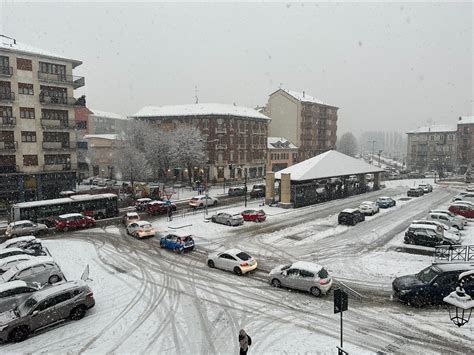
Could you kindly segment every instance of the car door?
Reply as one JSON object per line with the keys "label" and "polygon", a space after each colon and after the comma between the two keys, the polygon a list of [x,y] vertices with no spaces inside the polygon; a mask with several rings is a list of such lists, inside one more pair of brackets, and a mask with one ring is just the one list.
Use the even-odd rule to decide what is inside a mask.
{"label": "car door", "polygon": [[31,315],[30,330],[33,331],[46,326],[50,324],[54,323],[59,320],[59,316],[56,311],[55,306],[57,302],[57,296],[51,296],[39,302],[37,306],[32,310]]}
{"label": "car door", "polygon": [[226,270],[233,270],[234,262],[236,261],[233,257],[226,253],[222,253],[218,258],[217,257],[218,261],[219,268]]}
{"label": "car door", "polygon": [[127,228],[129,234],[133,234],[137,229],[138,228],[138,224],[136,223],[131,223]]}
{"label": "car door", "polygon": [[300,273],[300,270],[295,268],[291,268],[287,271],[285,279],[286,285],[284,283],[284,286],[294,289],[301,289],[302,285]]}
{"label": "car door", "polygon": [[433,303],[442,303],[444,297],[448,296],[448,295],[455,290],[458,284],[458,276],[461,272],[448,272],[440,275],[433,280],[431,284],[432,288],[431,296]]}
{"label": "car door", "polygon": [[315,283],[315,277],[314,273],[301,269],[300,272],[300,282],[301,290],[309,291],[314,285]]}
{"label": "car door", "polygon": [[70,314],[71,309],[75,306],[74,305],[72,301],[71,301],[73,297],[73,293],[72,291],[68,291],[60,294],[56,297],[55,301],[56,303],[54,307],[56,312],[56,315],[58,320],[67,318]]}

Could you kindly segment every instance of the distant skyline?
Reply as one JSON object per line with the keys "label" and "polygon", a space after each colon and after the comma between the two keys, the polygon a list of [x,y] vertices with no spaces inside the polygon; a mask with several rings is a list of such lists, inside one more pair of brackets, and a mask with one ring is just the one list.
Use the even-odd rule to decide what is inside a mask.
{"label": "distant skyline", "polygon": [[404,132],[429,123],[455,123],[458,116],[473,115],[473,6],[472,2],[454,3],[191,3],[33,3],[1,2],[0,7],[0,33],[15,38],[21,42],[83,61],[74,74],[86,76],[86,86],[77,91],[77,95],[85,94],[88,107],[130,116],[145,106],[195,103],[197,94],[200,103],[212,102],[242,105],[252,108],[266,104],[269,94],[281,87],[305,93],[339,107],[338,136],[349,131],[357,136],[364,131],[383,130]]}

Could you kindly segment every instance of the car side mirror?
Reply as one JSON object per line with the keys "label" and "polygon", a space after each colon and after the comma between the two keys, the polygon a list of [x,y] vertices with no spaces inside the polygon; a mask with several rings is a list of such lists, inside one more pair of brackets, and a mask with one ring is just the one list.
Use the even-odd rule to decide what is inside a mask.
{"label": "car side mirror", "polygon": [[32,312],[32,316],[34,317],[38,315],[40,313],[38,312],[40,311],[36,310]]}

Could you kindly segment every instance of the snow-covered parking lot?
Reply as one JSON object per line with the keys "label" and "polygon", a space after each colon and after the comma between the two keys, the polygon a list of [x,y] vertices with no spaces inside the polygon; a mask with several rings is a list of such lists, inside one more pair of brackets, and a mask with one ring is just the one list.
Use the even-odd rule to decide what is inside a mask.
{"label": "snow-covered parking lot", "polygon": [[[53,329],[31,337],[23,343],[2,345],[2,352],[94,353],[209,354],[233,354],[238,350],[237,337],[239,328],[245,328],[253,338],[252,353],[334,353],[339,342],[339,315],[333,314],[332,294],[316,299],[305,293],[273,288],[266,282],[266,271],[281,263],[292,260],[303,260],[317,262],[325,266],[336,281],[350,286],[362,295],[361,299],[350,296],[349,309],[344,315],[344,348],[353,354],[384,352],[414,353],[472,352],[473,322],[460,329],[453,326],[444,307],[414,309],[391,300],[391,282],[394,277],[416,272],[431,264],[433,257],[396,251],[401,235],[411,220],[424,216],[429,210],[446,204],[456,191],[441,187],[423,197],[405,200],[407,182],[392,182],[385,190],[295,210],[283,210],[275,207],[259,206],[257,201],[251,201],[249,207],[265,209],[268,217],[266,223],[245,222],[244,226],[230,227],[209,222],[202,213],[176,218],[169,223],[162,217],[152,222],[158,231],[195,235],[197,247],[193,252],[181,255],[160,248],[158,239],[137,240],[125,235],[123,226],[111,226],[52,236],[44,242],[69,279],[79,278],[85,266],[90,265],[90,285],[94,292],[96,305],[83,320],[67,322]],[[256,257],[262,270],[243,277],[206,267],[206,254],[229,247],[242,248]],[[394,196],[398,206],[382,212],[353,227],[337,226],[337,213],[344,208],[357,206],[361,201],[373,199],[382,195]],[[466,241],[474,235],[474,222],[470,222],[463,234]],[[241,212],[245,207],[233,205],[222,209],[234,213]]]}

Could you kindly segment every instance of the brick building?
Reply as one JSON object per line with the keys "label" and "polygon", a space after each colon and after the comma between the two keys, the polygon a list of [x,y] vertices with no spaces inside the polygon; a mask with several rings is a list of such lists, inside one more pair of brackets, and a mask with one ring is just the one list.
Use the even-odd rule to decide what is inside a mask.
{"label": "brick building", "polygon": [[299,148],[298,155],[300,160],[307,159],[334,148],[336,144],[337,136],[337,116],[338,107],[323,102],[303,92],[302,93],[284,89],[279,89],[270,95],[264,113],[272,119],[269,128],[269,135],[277,137],[285,137],[295,144]]}
{"label": "brick building", "polygon": [[260,112],[249,108],[232,105],[209,103],[203,104],[151,107],[144,107],[130,118],[145,120],[153,124],[159,130],[164,132],[172,130],[181,125],[191,125],[198,128],[207,142],[208,167],[200,167],[209,169],[209,179],[220,181],[224,179],[242,179],[246,173],[249,178],[263,177],[265,173],[267,152],[267,135],[269,118]]}
{"label": "brick building", "polygon": [[283,137],[267,137],[267,147],[268,151],[267,156],[267,171],[275,172],[286,168],[298,162],[298,147],[285,138]]}
{"label": "brick building", "polygon": [[474,164],[474,116],[465,116],[463,117],[459,117],[457,124],[458,153],[457,156],[460,173],[465,173],[469,168],[472,175],[472,168]]}

